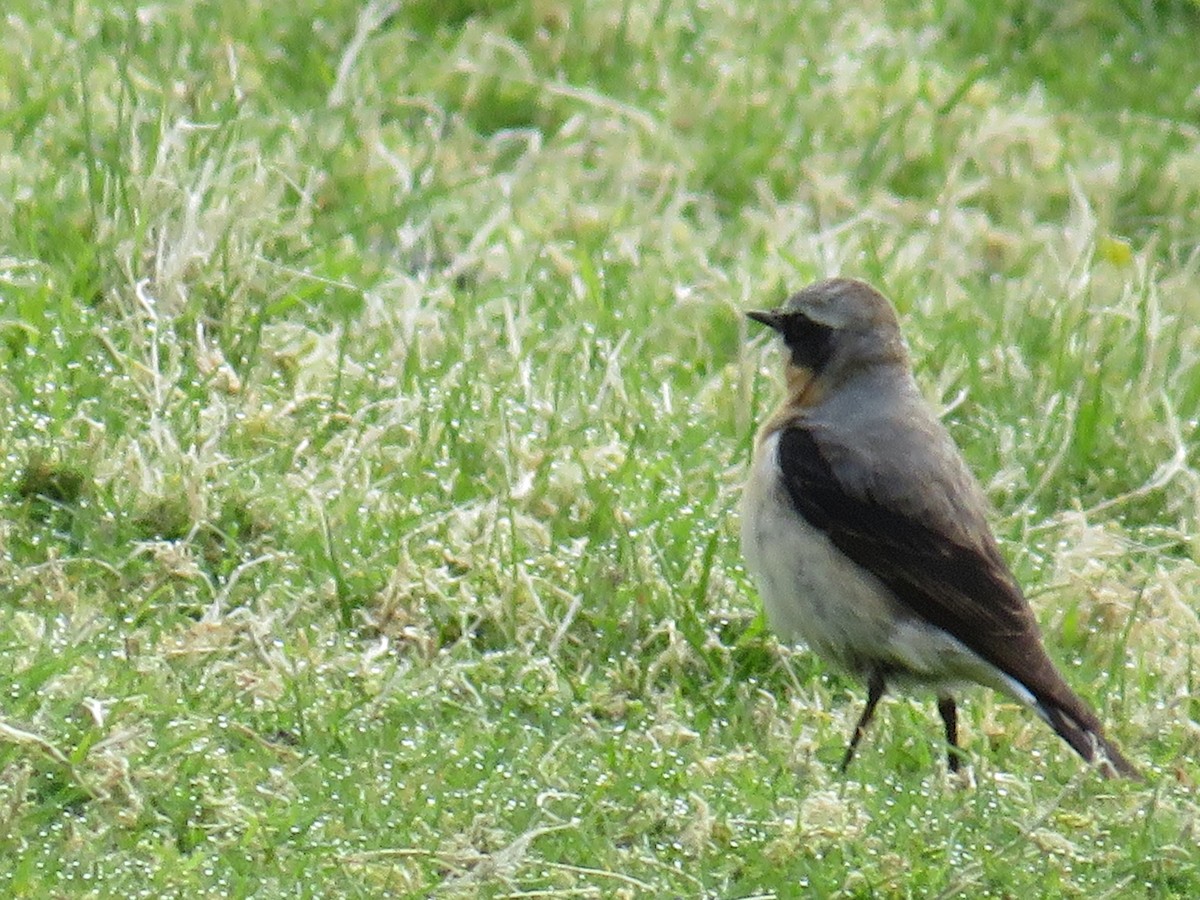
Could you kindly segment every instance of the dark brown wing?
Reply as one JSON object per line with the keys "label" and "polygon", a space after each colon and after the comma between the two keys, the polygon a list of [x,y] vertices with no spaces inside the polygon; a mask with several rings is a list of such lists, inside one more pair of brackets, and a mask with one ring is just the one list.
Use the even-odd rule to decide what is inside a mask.
{"label": "dark brown wing", "polygon": [[[837,474],[818,441],[819,431],[797,423],[782,430],[779,443],[779,458],[785,486],[794,507],[810,525],[825,533],[839,550],[875,575],[920,618],[950,633],[986,660],[1021,681],[1030,655],[1041,656],[1037,628],[1032,613],[990,538],[969,543],[957,539],[930,517],[920,518],[856,493]],[[1023,652],[1023,643],[1034,642],[1034,653]],[[926,481],[929,490],[939,487]]]}
{"label": "dark brown wing", "polygon": [[[845,459],[846,448],[824,445],[822,427],[801,421],[782,428],[778,449],[784,484],[794,509],[811,525],[825,534],[838,550],[876,576],[916,616],[948,632],[989,663],[1027,688],[1054,729],[1088,760],[1094,758],[1093,738],[1105,748],[1111,760],[1128,775],[1136,771],[1103,737],[1099,721],[1066,684],[1045,651],[1034,616],[982,520],[966,523],[949,521],[947,513],[955,504],[909,504],[907,508],[875,499],[875,495],[896,497],[904,486],[878,484],[873,492],[869,480],[840,477],[836,460]],[[908,478],[932,492],[974,491],[973,486],[954,483],[959,470],[922,472],[917,460],[909,460],[903,468],[877,477]],[[968,503],[966,509],[973,512],[976,504]]]}

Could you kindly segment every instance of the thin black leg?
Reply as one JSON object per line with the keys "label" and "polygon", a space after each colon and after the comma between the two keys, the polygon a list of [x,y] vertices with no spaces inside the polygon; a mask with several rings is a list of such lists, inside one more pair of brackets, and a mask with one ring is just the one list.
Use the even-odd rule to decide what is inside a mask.
{"label": "thin black leg", "polygon": [[854,755],[856,749],[866,729],[872,720],[877,706],[885,692],[886,686],[884,678],[877,670],[873,670],[868,679],[868,693],[867,704],[857,724],[841,764],[841,772],[846,771]]}
{"label": "thin black leg", "polygon": [[951,696],[938,697],[938,710],[945,724],[945,734],[948,747],[948,766],[951,773],[959,772],[960,760],[958,753],[957,730],[957,711],[955,701]]}

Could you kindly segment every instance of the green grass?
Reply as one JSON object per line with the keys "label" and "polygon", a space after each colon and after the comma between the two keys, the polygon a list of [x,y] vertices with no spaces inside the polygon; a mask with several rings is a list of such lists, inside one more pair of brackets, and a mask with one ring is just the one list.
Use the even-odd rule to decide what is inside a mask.
{"label": "green grass", "polygon": [[[0,891],[7,896],[541,896],[1198,896],[1200,860],[1195,848],[1200,610],[1200,304],[1195,293],[1200,200],[1195,2],[939,2],[885,14],[875,4],[540,2],[66,4],[13,0],[0,33],[0,655],[10,675],[0,712]],[[847,778],[835,770],[864,691],[768,633],[737,549],[737,503],[755,422],[772,405],[780,356],[739,314],[835,272],[870,278],[898,303],[922,385],[939,405],[994,503],[996,530],[1069,678],[1149,776],[1144,784],[1102,782],[1029,713],[980,690],[962,708],[975,786],[947,780],[930,698],[890,698]]]}

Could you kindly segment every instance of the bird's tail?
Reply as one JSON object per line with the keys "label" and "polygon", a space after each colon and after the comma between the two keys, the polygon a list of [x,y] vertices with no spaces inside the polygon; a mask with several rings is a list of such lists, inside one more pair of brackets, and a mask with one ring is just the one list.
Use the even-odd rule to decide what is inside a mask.
{"label": "bird's tail", "polygon": [[1037,710],[1056,732],[1062,738],[1086,761],[1097,763],[1107,777],[1121,776],[1137,780],[1142,780],[1141,773],[1121,752],[1115,744],[1105,737],[1099,721],[1078,697],[1071,696],[1058,698],[1040,697],[1037,702]]}

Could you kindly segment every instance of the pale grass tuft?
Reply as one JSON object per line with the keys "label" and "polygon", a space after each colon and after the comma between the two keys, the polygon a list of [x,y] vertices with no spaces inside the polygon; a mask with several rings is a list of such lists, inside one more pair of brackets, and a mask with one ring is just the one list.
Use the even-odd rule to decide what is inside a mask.
{"label": "pale grass tuft", "polygon": [[844,798],[836,791],[826,790],[810,794],[800,805],[798,825],[808,836],[820,840],[835,840],[852,839],[862,832],[868,821],[862,813],[851,804],[846,803]]}

